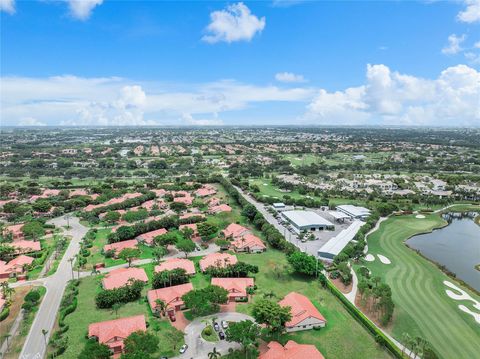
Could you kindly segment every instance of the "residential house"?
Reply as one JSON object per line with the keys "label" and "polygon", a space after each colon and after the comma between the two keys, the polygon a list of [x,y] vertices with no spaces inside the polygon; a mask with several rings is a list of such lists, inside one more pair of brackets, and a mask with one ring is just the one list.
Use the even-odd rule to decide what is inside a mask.
{"label": "residential house", "polygon": [[170,258],[162,262],[154,268],[155,273],[156,273],[167,270],[169,271],[177,268],[184,269],[188,275],[194,275],[196,271],[195,272],[195,267],[193,262],[187,259],[181,258]]}
{"label": "residential house", "polygon": [[128,240],[114,243],[105,245],[103,248],[103,251],[106,252],[111,250],[114,251],[115,258],[119,255],[122,250],[128,248],[137,249],[138,245],[138,243],[136,239],[131,239],[133,240]]}
{"label": "residential house", "polygon": [[299,344],[292,340],[290,340],[283,346],[279,343],[275,341],[269,342],[267,346],[268,350],[264,353],[259,356],[258,359],[324,359],[324,357],[318,350],[314,345],[306,344]]}
{"label": "residential house", "polygon": [[147,296],[150,307],[153,313],[159,315],[160,308],[157,303],[157,300],[162,300],[165,304],[165,312],[169,315],[174,315],[176,311],[184,309],[185,307],[182,297],[185,294],[193,290],[193,285],[190,283],[186,283],[184,284],[162,288],[148,291]]}
{"label": "residential house", "polygon": [[250,233],[243,236],[235,238],[232,242],[231,245],[234,251],[237,252],[260,253],[266,251],[266,247],[262,240],[256,236]]}
{"label": "residential house", "polygon": [[124,345],[124,341],[131,333],[138,331],[146,331],[146,323],[144,315],[137,315],[108,321],[93,323],[89,325],[88,332],[88,337],[98,340],[99,343],[107,345],[111,350],[113,355],[117,356],[123,352]]}
{"label": "residential house", "polygon": [[220,268],[226,267],[228,265],[232,265],[237,263],[237,257],[233,255],[226,253],[211,253],[202,258],[199,262],[200,268],[203,273],[208,267],[212,266]]}
{"label": "residential house", "polygon": [[113,270],[107,274],[105,276],[102,280],[102,285],[105,290],[110,290],[122,287],[126,285],[131,280],[137,280],[146,283],[148,282],[148,278],[144,269],[142,268],[131,267],[129,268],[120,268]]}
{"label": "residential house", "polygon": [[234,223],[233,223],[228,226],[221,232],[226,239],[232,239],[239,238],[251,232],[250,231],[250,230],[238,224]]}
{"label": "residential house", "polygon": [[247,301],[248,299],[248,289],[254,287],[254,278],[211,278],[211,284],[224,288],[228,291],[228,299],[230,302]]}
{"label": "residential house", "polygon": [[278,303],[284,307],[288,306],[291,307],[291,320],[285,324],[286,332],[291,332],[311,329],[326,326],[326,320],[318,310],[307,297],[296,292],[290,292]]}
{"label": "residential house", "polygon": [[144,233],[136,237],[139,243],[143,243],[150,246],[154,244],[154,238],[165,234],[168,232],[165,228],[161,228],[150,232]]}

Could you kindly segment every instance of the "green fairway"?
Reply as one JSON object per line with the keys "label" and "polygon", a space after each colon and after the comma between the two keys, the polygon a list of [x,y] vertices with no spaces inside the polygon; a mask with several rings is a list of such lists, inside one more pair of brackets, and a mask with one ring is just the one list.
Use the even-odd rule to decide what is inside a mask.
{"label": "green fairway", "polygon": [[[443,284],[444,280],[454,282],[433,264],[419,255],[404,244],[405,240],[416,234],[430,231],[445,224],[439,215],[432,214],[423,219],[418,219],[413,215],[409,216],[393,217],[382,223],[379,229],[368,237],[369,254],[382,254],[391,260],[391,264],[387,265],[381,263],[378,259],[373,262],[363,262],[371,270],[373,276],[380,276],[391,286],[396,307],[391,331],[393,336],[401,341],[403,333],[407,332],[412,336],[420,335],[430,342],[442,358],[476,358],[480,352],[480,325],[476,323],[473,317],[459,310],[458,305],[462,304],[475,311],[470,301],[456,301],[448,297],[444,291],[448,288]],[[480,300],[479,296],[464,288],[475,300]]]}
{"label": "green fairway", "polygon": [[[307,279],[286,273],[288,265],[284,254],[274,249],[269,249],[264,254],[237,254],[238,260],[259,266],[259,273],[255,275],[255,283],[258,288],[256,293],[253,297],[253,302],[271,291],[275,294],[274,300],[279,300],[291,291],[295,291],[307,296],[325,317],[328,323],[326,327],[320,330],[311,330],[281,335],[280,341],[284,343],[291,339],[299,343],[314,344],[326,358],[333,359],[354,358],[358,359],[389,358],[389,354],[375,343],[374,338],[347,312],[339,301],[329,291],[322,288],[315,280]],[[237,304],[237,311],[250,314],[251,303],[247,304]]]}

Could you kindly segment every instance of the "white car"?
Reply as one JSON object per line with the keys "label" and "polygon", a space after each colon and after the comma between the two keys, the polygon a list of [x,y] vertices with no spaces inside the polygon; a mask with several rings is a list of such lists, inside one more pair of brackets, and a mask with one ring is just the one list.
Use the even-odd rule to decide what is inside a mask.
{"label": "white car", "polygon": [[181,354],[185,353],[188,348],[188,346],[189,345],[185,344],[180,348],[179,353],[180,351],[180,355]]}
{"label": "white car", "polygon": [[228,327],[228,322],[224,320],[222,320],[221,325],[223,329],[227,329]]}

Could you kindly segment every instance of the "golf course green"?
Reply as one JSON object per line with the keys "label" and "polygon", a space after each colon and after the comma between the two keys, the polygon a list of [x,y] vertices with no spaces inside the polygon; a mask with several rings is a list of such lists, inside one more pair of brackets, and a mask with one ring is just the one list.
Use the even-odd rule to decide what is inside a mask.
{"label": "golf course green", "polygon": [[[368,252],[375,256],[375,260],[370,262],[363,260],[363,264],[371,270],[373,276],[379,276],[391,286],[394,301],[396,306],[393,322],[387,330],[398,340],[402,341],[403,334],[407,333],[411,336],[421,336],[429,341],[441,358],[448,359],[452,358],[465,359],[478,357],[480,350],[480,326],[471,315],[465,313],[457,307],[462,304],[478,314],[471,301],[465,300],[457,301],[446,295],[447,288],[442,281],[449,281],[466,291],[475,300],[480,301],[480,297],[443,273],[438,267],[409,248],[404,243],[407,239],[416,234],[428,232],[435,228],[443,226],[447,223],[437,214],[431,214],[421,218],[417,218],[413,215],[392,217],[381,223],[380,227],[368,237]],[[378,254],[385,256],[390,260],[391,264],[384,264],[378,259]]]}

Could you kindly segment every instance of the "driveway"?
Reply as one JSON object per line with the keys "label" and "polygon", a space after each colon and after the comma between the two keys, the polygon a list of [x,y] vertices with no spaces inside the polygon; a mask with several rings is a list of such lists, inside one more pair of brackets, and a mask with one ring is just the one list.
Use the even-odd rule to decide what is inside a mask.
{"label": "driveway", "polygon": [[[69,219],[70,229],[64,231],[64,235],[70,235],[72,238],[58,267],[57,271],[51,276],[31,282],[44,284],[47,290],[31,327],[20,355],[21,359],[39,359],[44,357],[45,353],[45,342],[49,340],[51,334],[55,323],[56,318],[66,285],[72,278],[71,264],[68,260],[74,257],[79,252],[81,239],[87,234],[88,228],[80,224],[78,217],[72,217]],[[48,222],[54,224],[58,227],[62,227],[67,225],[67,221],[62,217],[58,217]],[[47,330],[47,336],[43,337],[42,330]],[[23,282],[18,285],[28,285],[29,282]]]}
{"label": "driveway", "polygon": [[244,320],[255,320],[251,317],[244,314],[233,312],[226,312],[224,313],[219,313],[205,317],[194,319],[185,329],[185,342],[188,346],[187,352],[174,358],[179,359],[188,359],[192,358],[199,359],[208,359],[208,354],[215,348],[223,355],[227,354],[229,349],[240,349],[240,344],[233,342],[228,342],[225,340],[221,340],[215,343],[206,341],[201,338],[201,333],[205,326],[205,320],[207,320],[215,317],[218,323],[223,320],[228,321],[234,321],[236,322]]}

